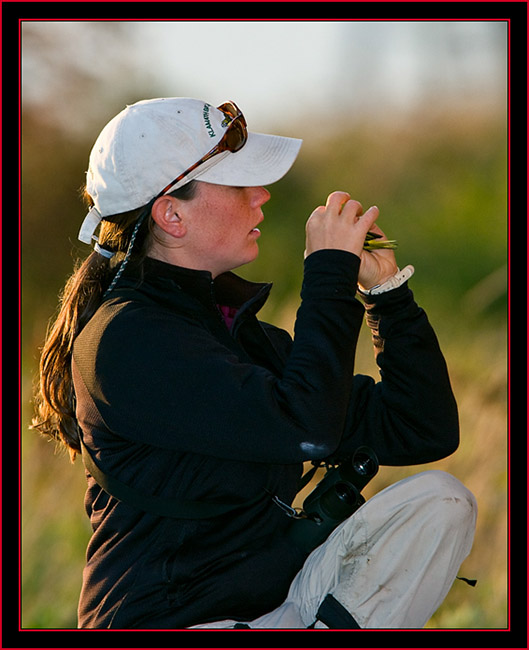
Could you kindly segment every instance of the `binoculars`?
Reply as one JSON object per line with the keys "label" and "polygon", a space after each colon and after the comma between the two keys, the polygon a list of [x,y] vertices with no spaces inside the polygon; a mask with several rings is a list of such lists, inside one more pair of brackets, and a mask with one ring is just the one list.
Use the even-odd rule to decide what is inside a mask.
{"label": "binoculars", "polygon": [[368,447],[362,446],[357,449],[352,456],[338,465],[327,470],[323,478],[316,487],[304,500],[301,515],[292,520],[287,536],[292,542],[307,554],[322,543],[339,524],[353,514],[366,501],[360,492],[375,475],[378,471],[379,464],[375,452]]}

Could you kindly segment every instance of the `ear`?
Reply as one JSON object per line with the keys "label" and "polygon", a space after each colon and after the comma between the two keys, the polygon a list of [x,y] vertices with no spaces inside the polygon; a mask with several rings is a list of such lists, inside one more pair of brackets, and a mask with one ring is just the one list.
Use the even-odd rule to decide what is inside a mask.
{"label": "ear", "polygon": [[162,196],[154,202],[151,213],[154,221],[162,230],[173,237],[180,238],[186,234],[187,230],[183,221],[177,211],[177,201],[172,196]]}

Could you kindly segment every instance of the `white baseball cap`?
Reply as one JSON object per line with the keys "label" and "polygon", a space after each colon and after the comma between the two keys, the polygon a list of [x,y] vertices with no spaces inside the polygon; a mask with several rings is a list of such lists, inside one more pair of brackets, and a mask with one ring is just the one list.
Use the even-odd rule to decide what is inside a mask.
{"label": "white baseball cap", "polygon": [[221,151],[195,167],[176,183],[172,181],[195,165],[223,139],[230,124],[227,113],[201,100],[179,97],[144,100],[126,107],[103,128],[91,151],[86,179],[86,188],[94,204],[84,221],[79,234],[79,240],[90,243],[102,218],[141,207],[159,195],[168,193],[195,179],[215,184],[235,186],[263,186],[277,181],[287,173],[297,156],[302,140],[293,138],[247,132],[245,119],[239,111],[238,117],[242,120],[247,139],[237,152]]}

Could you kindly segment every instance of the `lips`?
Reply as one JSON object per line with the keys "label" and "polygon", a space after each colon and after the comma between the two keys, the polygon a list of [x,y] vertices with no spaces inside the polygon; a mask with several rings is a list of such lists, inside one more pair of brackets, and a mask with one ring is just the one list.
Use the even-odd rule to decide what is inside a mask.
{"label": "lips", "polygon": [[250,232],[251,233],[260,233],[260,229],[257,226],[265,219],[263,218],[261,219],[260,219],[258,223]]}

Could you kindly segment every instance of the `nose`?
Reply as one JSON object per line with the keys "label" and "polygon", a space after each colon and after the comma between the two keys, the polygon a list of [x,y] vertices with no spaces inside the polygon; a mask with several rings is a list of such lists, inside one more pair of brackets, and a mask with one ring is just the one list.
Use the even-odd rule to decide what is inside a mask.
{"label": "nose", "polygon": [[271,195],[267,189],[263,187],[254,187],[252,194],[252,202],[256,207],[260,207],[270,199]]}

